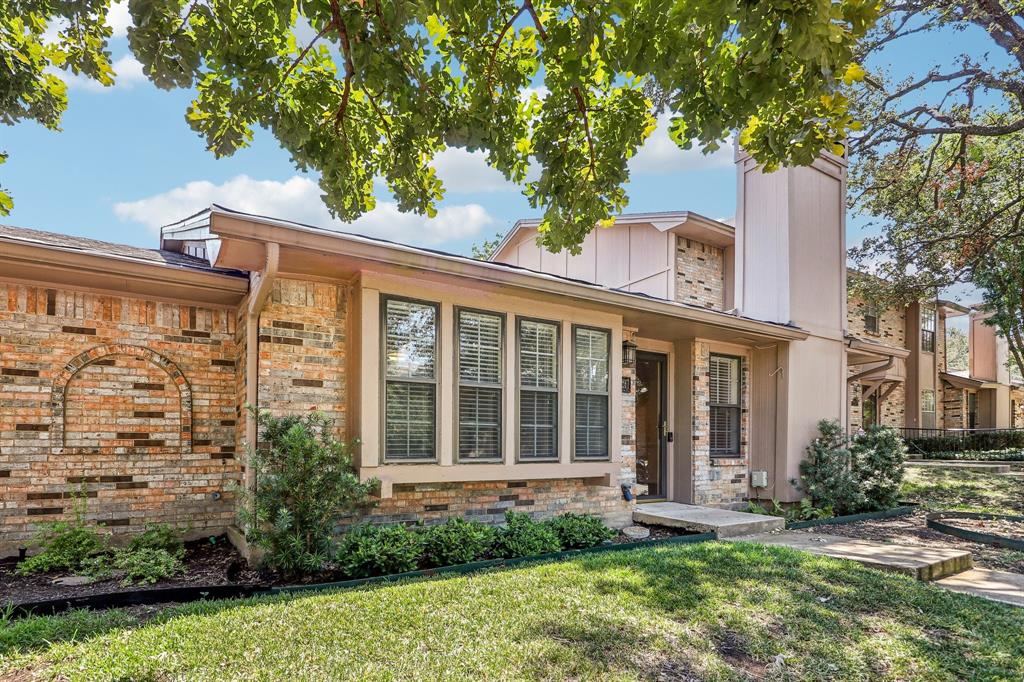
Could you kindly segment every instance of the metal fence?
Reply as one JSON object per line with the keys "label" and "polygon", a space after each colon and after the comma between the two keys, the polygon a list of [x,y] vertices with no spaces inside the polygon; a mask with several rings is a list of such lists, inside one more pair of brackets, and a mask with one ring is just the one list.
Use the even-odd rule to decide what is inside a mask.
{"label": "metal fence", "polygon": [[898,430],[912,452],[926,454],[932,452],[956,452],[1006,449],[1011,448],[1024,448],[1024,428],[985,428],[963,429],[923,428],[899,428]]}

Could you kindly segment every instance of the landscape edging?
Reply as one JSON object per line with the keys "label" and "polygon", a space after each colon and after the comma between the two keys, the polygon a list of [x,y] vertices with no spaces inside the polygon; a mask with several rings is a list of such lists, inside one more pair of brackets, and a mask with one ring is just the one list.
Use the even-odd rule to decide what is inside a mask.
{"label": "landscape edging", "polygon": [[942,523],[940,519],[955,518],[978,519],[997,519],[1017,521],[1024,521],[1024,516],[954,511],[941,511],[927,514],[926,519],[927,527],[939,532],[975,542],[1024,552],[1024,540],[1018,540],[1004,536],[973,531]]}
{"label": "landscape edging", "polygon": [[918,509],[919,505],[915,503],[904,503],[899,506],[884,510],[848,515],[786,523],[786,529],[801,529],[824,525],[841,525],[868,520],[890,518],[909,515]]}

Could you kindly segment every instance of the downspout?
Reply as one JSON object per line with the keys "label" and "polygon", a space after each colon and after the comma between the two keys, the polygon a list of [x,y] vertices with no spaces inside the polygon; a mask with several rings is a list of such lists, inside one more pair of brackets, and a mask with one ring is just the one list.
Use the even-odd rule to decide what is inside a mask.
{"label": "downspout", "polygon": [[894,366],[896,360],[895,356],[889,356],[889,359],[882,365],[875,366],[851,376],[847,378],[847,383],[852,383],[864,377],[880,371],[886,371],[890,369]]}
{"label": "downspout", "polygon": [[[260,315],[269,296],[278,271],[280,249],[278,243],[265,243],[265,263],[262,271],[255,280],[253,289],[248,301],[246,323],[246,404],[258,409],[259,355],[259,323]],[[248,447],[255,449],[257,445],[258,431],[257,421],[250,416],[246,420],[245,436]],[[245,474],[245,490],[252,492],[255,487],[255,471],[247,462]]]}

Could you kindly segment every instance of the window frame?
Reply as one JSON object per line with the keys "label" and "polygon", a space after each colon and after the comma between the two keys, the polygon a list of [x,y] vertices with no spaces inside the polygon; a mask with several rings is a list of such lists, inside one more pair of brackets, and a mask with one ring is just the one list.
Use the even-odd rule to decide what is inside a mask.
{"label": "window frame", "polygon": [[[921,428],[928,429],[935,429],[937,422],[937,392],[931,388],[921,388],[920,398]],[[932,410],[925,410],[925,396],[930,394],[930,399]],[[925,414],[932,415],[931,426],[925,426]]]}
{"label": "window frame", "polygon": [[[441,381],[440,348],[441,316],[442,310],[439,302],[398,295],[382,294],[380,295],[379,332],[378,352],[380,353],[379,372],[380,380],[379,416],[380,430],[380,460],[382,464],[392,465],[413,464],[436,464],[440,462],[441,435],[439,409]],[[387,373],[387,306],[390,301],[397,301],[418,304],[432,307],[435,311],[434,328],[435,337],[433,354],[434,366],[434,380],[413,378],[389,379]],[[416,383],[434,386],[434,456],[430,458],[396,458],[387,456],[387,386],[389,381],[395,381],[399,383]]]}
{"label": "window frame", "polygon": [[[453,391],[453,404],[454,438],[453,461],[458,464],[499,464],[505,462],[506,408],[507,375],[506,368],[506,338],[508,313],[457,305],[453,307],[453,328],[454,332],[453,345],[454,358]],[[460,321],[462,312],[476,313],[500,318],[499,345],[499,371],[500,381],[498,385],[488,384],[466,383],[465,386],[484,388],[498,389],[500,394],[499,405],[498,454],[496,458],[478,459],[465,459],[460,457],[460,392],[464,384],[461,378],[461,350]]]}
{"label": "window frame", "polygon": [[[881,310],[877,304],[867,302],[864,307],[863,314],[863,322],[866,333],[876,334],[880,334]],[[874,320],[870,324],[869,320]]]}
{"label": "window frame", "polygon": [[[515,463],[542,463],[559,462],[561,457],[562,407],[561,403],[562,393],[562,321],[526,316],[516,315],[515,342],[515,401],[514,405],[515,423]],[[522,457],[522,442],[521,396],[524,388],[522,384],[521,341],[522,322],[532,322],[550,325],[555,327],[554,377],[556,385],[554,389],[536,387],[524,389],[530,392],[552,392],[555,396],[555,417],[554,454],[549,457]]]}
{"label": "window frame", "polygon": [[[743,356],[724,353],[710,352],[708,363],[708,451],[710,458],[734,459],[742,457],[742,420],[743,386],[742,377],[744,360]],[[735,379],[737,391],[737,401],[735,405],[714,404],[711,400],[710,384],[711,380],[710,371],[712,357],[717,357],[735,360],[737,371]],[[715,452],[711,446],[711,412],[714,407],[732,409],[736,410],[736,450],[731,452]]]}
{"label": "window frame", "polygon": [[[936,353],[937,324],[937,311],[934,307],[928,306],[921,306],[920,322],[921,346],[921,352]],[[927,328],[925,324],[926,318],[926,314],[931,324],[931,329]],[[926,344],[926,337],[929,341]]]}
{"label": "window frame", "polygon": [[[582,461],[593,462],[610,461],[612,452],[611,436],[612,422],[612,351],[613,334],[611,329],[597,326],[581,324],[572,324],[572,401],[571,412],[572,418],[571,441],[570,449],[573,461]],[[590,391],[581,391],[577,385],[576,362],[576,344],[578,332],[580,329],[600,332],[606,334],[608,340],[607,377],[605,393]],[[607,400],[606,429],[605,437],[607,453],[601,456],[577,456],[576,451],[576,399],[579,394],[605,396]]]}

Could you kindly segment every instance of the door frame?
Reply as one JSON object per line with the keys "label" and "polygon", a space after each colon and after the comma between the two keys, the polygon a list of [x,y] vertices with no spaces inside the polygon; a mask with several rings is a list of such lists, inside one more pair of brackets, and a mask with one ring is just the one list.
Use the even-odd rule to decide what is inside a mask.
{"label": "door frame", "polygon": [[661,492],[657,495],[638,496],[639,503],[649,500],[673,500],[673,442],[669,441],[668,434],[674,432],[673,424],[674,418],[674,348],[673,343],[649,339],[636,338],[637,348],[637,360],[642,354],[661,356],[664,367],[662,393],[662,402],[663,418],[666,425],[665,431],[660,438]]}

